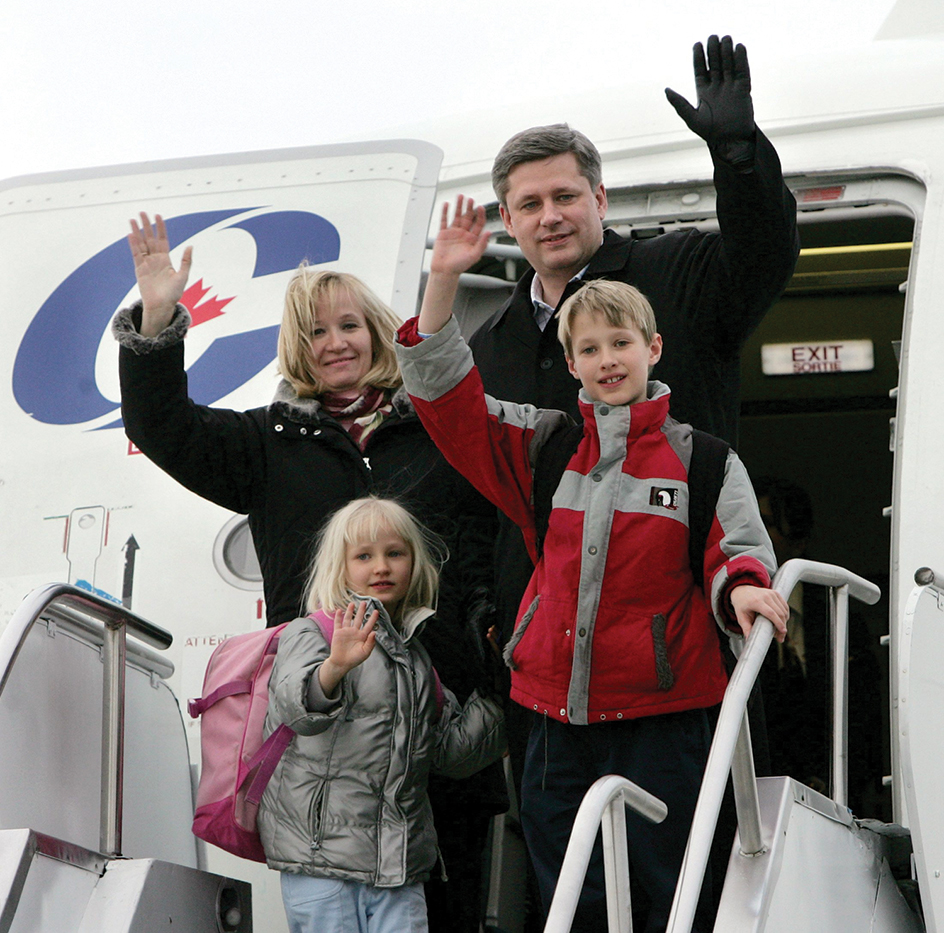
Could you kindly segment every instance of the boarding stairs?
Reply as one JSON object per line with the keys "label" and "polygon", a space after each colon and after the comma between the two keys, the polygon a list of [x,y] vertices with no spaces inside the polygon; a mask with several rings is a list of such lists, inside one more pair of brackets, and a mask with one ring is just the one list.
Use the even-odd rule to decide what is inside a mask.
{"label": "boarding stairs", "polygon": [[118,605],[70,584],[50,584],[29,594],[0,634],[0,933],[147,933],[171,930],[182,933],[251,933],[252,923],[249,885],[200,870],[201,851],[191,832],[193,789],[185,731],[177,702],[166,681],[175,668],[160,652],[171,644],[170,634]]}
{"label": "boarding stairs", "polygon": [[[847,806],[847,679],[849,596],[871,605],[881,596],[875,585],[837,566],[793,559],[780,568],[772,586],[788,599],[796,583],[828,587],[830,608],[832,741],[829,794],[822,794],[788,777],[756,778],[746,711],[748,699],[774,634],[772,623],[759,616],[747,640],[731,639],[738,660],[721,707],[667,929],[669,933],[690,933],[727,780],[732,778],[738,825],[713,931],[721,933],[944,933],[944,763],[940,751],[944,722],[944,578],[924,568],[916,574],[916,586],[907,603],[897,658],[900,762],[909,827],[856,819]],[[606,776],[593,785],[579,810],[544,933],[569,932],[594,841],[602,822],[609,933],[632,933],[624,806],[655,822],[665,817],[665,806],[645,790],[620,777]]]}

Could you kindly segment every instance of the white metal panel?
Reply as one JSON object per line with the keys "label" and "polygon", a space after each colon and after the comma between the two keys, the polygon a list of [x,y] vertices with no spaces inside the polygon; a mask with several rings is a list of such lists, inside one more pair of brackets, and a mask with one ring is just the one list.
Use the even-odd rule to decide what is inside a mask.
{"label": "white metal panel", "polygon": [[[839,36],[828,53],[791,47],[780,59],[749,48],[755,116],[760,126],[782,147],[789,136],[797,137],[818,170],[862,165],[892,166],[923,153],[899,146],[889,161],[875,162],[853,142],[858,128],[886,122],[884,150],[896,148],[897,123],[940,109],[944,102],[944,40],[887,41],[848,46]],[[483,203],[492,199],[489,178],[493,157],[508,138],[525,127],[567,121],[594,141],[605,159],[604,180],[608,187],[627,183],[615,166],[648,154],[655,159],[677,150],[691,149],[694,174],[686,176],[665,170],[646,176],[644,182],[710,177],[710,159],[703,143],[690,133],[665,99],[659,77],[650,72],[634,77],[626,70],[602,78],[600,87],[574,94],[533,95],[485,110],[453,114],[418,124],[405,124],[398,130],[433,142],[444,149],[443,188],[464,191]],[[802,144],[809,135],[831,127],[840,131],[829,153],[821,153]],[[694,85],[675,89],[694,100]],[[789,172],[798,168],[792,161],[785,166]],[[682,48],[666,53],[686,55]]]}
{"label": "white metal panel", "polygon": [[890,878],[884,858],[882,838],[854,823],[848,813],[839,810],[831,800],[789,778],[759,778],[758,783],[765,853],[752,857],[739,854],[739,839],[734,841],[715,927],[716,933],[896,933],[918,933],[921,925]]}
{"label": "white metal panel", "polygon": [[83,911],[99,880],[98,875],[83,868],[36,854],[32,860],[29,870],[10,929],[10,933],[69,933],[77,929]]}
{"label": "white metal panel", "polygon": [[[155,933],[168,930],[184,933],[227,930],[238,933],[252,929],[249,907],[249,893],[246,887],[219,876],[151,859],[110,861],[92,896],[71,927],[78,933]],[[220,915],[219,905],[225,899],[232,905],[229,910],[236,910],[228,924]],[[226,899],[221,895],[225,888],[231,893]]]}
{"label": "white metal panel", "polygon": [[[101,740],[102,720],[102,667],[99,649],[66,632],[39,623],[33,626],[18,654],[0,699],[0,828],[29,828],[94,851],[100,847]],[[130,665],[127,670],[124,787],[124,854],[132,857],[153,856],[196,867],[196,846],[190,830],[193,809],[187,743],[176,699],[164,682]]]}
{"label": "white metal panel", "polygon": [[928,933],[936,933],[944,928],[944,798],[941,778],[942,756],[941,745],[944,734],[944,669],[940,663],[944,651],[944,592],[933,586],[914,587],[908,599],[903,619],[899,661],[899,707],[898,724],[904,794],[910,819],[916,869]]}

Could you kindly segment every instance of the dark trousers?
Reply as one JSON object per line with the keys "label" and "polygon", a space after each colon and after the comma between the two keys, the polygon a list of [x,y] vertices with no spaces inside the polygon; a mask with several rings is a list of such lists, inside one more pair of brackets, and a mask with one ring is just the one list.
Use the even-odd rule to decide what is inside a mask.
{"label": "dark trousers", "polygon": [[[630,872],[634,882],[634,915],[638,915],[636,889],[644,896],[648,908],[640,927],[646,933],[660,933],[666,926],[710,745],[707,717],[703,709],[578,727],[535,714],[525,759],[521,806],[524,831],[546,913],[550,905],[576,813],[588,789],[598,778],[612,773],[624,776],[663,801],[668,807],[668,817],[660,824],[652,824],[627,809],[626,816]],[[572,929],[576,933],[604,933],[607,929],[602,844],[598,835]],[[706,878],[699,913],[709,910],[710,883]]]}

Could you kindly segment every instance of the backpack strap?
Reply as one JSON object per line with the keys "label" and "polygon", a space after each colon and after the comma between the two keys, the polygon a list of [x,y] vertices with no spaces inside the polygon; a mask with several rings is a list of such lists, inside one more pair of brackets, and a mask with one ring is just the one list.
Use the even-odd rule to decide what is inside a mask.
{"label": "backpack strap", "polygon": [[[318,614],[312,613],[308,617],[317,622],[329,646],[331,645],[334,631],[334,622]],[[441,680],[434,666],[432,669],[434,680],[434,687],[437,705],[437,711],[441,716],[445,703],[445,699],[444,692]]]}
{"label": "backpack strap", "polygon": [[296,734],[290,727],[283,723],[274,730],[246,765],[246,777],[254,774],[252,781],[247,792],[246,799],[248,803],[258,805],[265,789],[279,761]]}
{"label": "backpack strap", "polygon": [[563,425],[553,432],[542,447],[534,469],[532,492],[538,557],[541,557],[551,514],[553,496],[559,485],[568,464],[575,453],[584,434],[584,424],[580,423],[572,425]]}
{"label": "backpack strap", "polygon": [[[208,709],[224,698],[236,695],[251,693],[253,689],[253,682],[249,680],[235,680],[222,685],[208,695],[188,700],[188,713],[193,718],[198,718]],[[271,636],[267,642],[264,651],[265,656],[277,652],[279,638],[284,625],[276,627],[275,631],[270,630]]]}
{"label": "backpack strap", "polygon": [[313,613],[308,616],[314,621],[317,622],[329,646],[331,645],[334,631],[334,625],[333,620],[330,620],[319,614]]}
{"label": "backpack strap", "polygon": [[726,461],[730,447],[725,441],[694,428],[692,434],[692,451],[688,474],[689,502],[689,558],[694,580],[700,588],[704,589],[704,556],[707,540],[714,518],[720,493],[724,480]]}
{"label": "backpack strap", "polygon": [[220,700],[226,697],[240,694],[251,693],[253,686],[251,680],[231,681],[221,686],[204,697],[188,700],[188,713],[193,718],[197,718],[210,707]]}

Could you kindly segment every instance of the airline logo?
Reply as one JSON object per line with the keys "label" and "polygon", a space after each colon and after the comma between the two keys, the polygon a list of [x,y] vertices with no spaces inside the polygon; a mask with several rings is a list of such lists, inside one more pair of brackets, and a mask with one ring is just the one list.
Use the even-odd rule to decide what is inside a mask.
{"label": "airline logo", "polygon": [[[102,395],[96,383],[95,362],[102,338],[122,300],[135,284],[134,267],[124,236],[96,254],[67,276],[42,304],[24,334],[13,367],[13,393],[20,408],[36,420],[55,425],[85,424],[119,412],[118,404]],[[252,235],[257,253],[252,278],[288,271],[306,260],[313,265],[338,260],[341,238],[336,227],[322,216],[306,211],[269,211],[257,207],[190,213],[165,219],[171,250],[206,229],[235,218],[220,229],[239,228]],[[278,324],[217,338],[187,371],[190,395],[198,404],[211,404],[229,394],[265,368],[277,355]],[[204,300],[210,289],[199,280],[188,288],[182,300],[193,312],[193,327],[220,315],[232,298]],[[120,417],[100,427],[121,427]]]}

